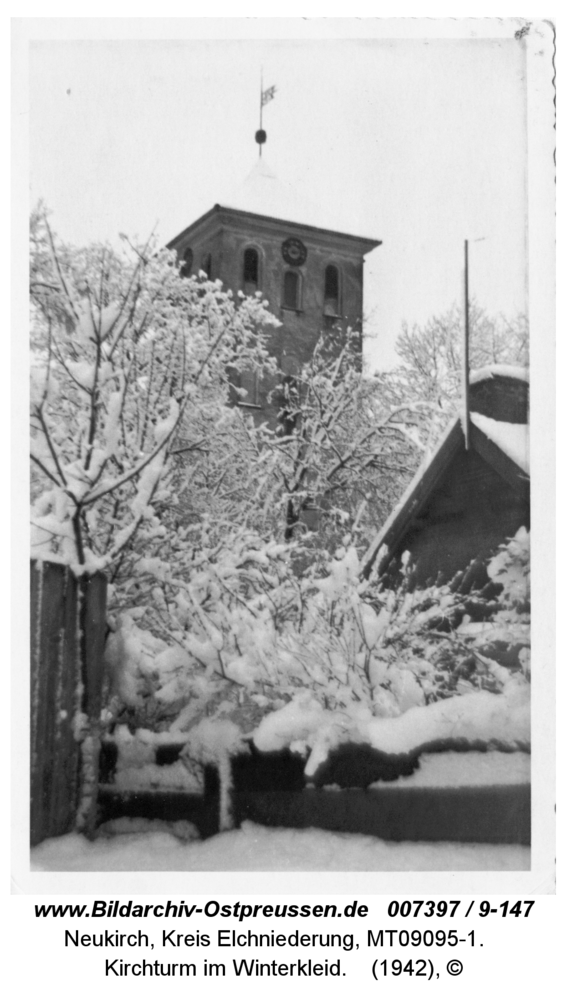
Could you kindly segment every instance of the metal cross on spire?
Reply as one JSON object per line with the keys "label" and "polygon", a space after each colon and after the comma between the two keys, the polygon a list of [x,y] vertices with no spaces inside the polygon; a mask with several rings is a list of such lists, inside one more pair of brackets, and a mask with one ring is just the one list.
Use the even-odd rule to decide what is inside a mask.
{"label": "metal cross on spire", "polygon": [[267,141],[267,135],[263,128],[263,107],[276,96],[276,85],[270,87],[265,90],[263,88],[263,69],[261,75],[260,100],[260,126],[255,135],[255,139],[259,146],[259,155],[262,156],[262,145]]}

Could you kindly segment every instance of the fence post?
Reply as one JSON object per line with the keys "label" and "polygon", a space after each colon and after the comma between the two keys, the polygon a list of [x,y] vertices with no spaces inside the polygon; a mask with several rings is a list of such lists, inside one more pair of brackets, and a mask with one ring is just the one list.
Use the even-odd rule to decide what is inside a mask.
{"label": "fence post", "polygon": [[81,775],[76,821],[77,828],[88,837],[92,837],[96,826],[99,768],[101,743],[100,736],[100,716],[102,704],[103,661],[106,627],[106,578],[101,572],[90,576],[83,576],[78,581],[82,692],[82,710],[87,720],[80,747]]}
{"label": "fence post", "polygon": [[[77,739],[81,713],[87,716],[92,726],[97,726],[101,710],[105,621],[106,580],[100,573],[80,583],[67,565],[32,560],[31,569],[31,684],[30,837],[32,846],[51,836],[61,835],[74,829],[81,791],[81,745]],[[92,806],[88,827],[94,825],[94,808]]]}

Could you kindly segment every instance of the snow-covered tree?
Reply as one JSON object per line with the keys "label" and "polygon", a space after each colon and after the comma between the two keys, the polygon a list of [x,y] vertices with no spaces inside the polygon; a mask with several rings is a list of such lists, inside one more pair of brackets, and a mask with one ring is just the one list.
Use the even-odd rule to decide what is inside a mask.
{"label": "snow-covered tree", "polygon": [[[392,404],[417,400],[430,402],[443,409],[450,408],[462,391],[462,358],[463,314],[460,308],[454,306],[447,313],[433,317],[422,327],[415,325],[410,329],[406,323],[396,343],[396,350],[403,363],[387,374],[380,376],[388,401]],[[502,316],[491,317],[473,301],[470,308],[470,331],[469,358],[471,370],[497,364],[508,364],[527,367],[529,363],[529,335],[527,319],[522,313],[510,320]]]}
{"label": "snow-covered tree", "polygon": [[[109,614],[113,634],[107,651],[116,694],[140,717],[142,702],[146,719],[179,715],[187,724],[231,692],[243,712],[243,700],[265,705],[305,687],[320,693],[323,705],[367,704],[372,712],[386,698],[380,672],[385,653],[373,667],[376,644],[398,656],[392,636],[412,633],[404,610],[358,581],[356,545],[382,520],[419,454],[417,391],[388,407],[382,381],[363,376],[357,340],[324,338],[295,380],[283,380],[279,390],[282,407],[279,428],[258,425],[241,408],[228,406],[231,371],[252,367],[275,374],[265,344],[276,322],[259,298],[234,298],[213,281],[181,277],[174,256],[150,244],[137,248],[125,241],[121,253],[102,245],[79,250],[58,243],[43,214],[32,225],[32,374],[31,419],[34,468],[33,553],[69,562],[79,574],[104,569],[109,580]],[[314,513],[320,530],[310,537],[306,530]],[[332,559],[328,550],[343,544]]]}
{"label": "snow-covered tree", "polygon": [[386,407],[379,382],[362,374],[356,336],[333,342],[327,333],[317,346],[311,359],[293,379],[281,375],[273,394],[281,412],[277,427],[255,421],[247,410],[236,407],[225,408],[214,421],[202,413],[203,430],[197,448],[187,448],[182,435],[177,450],[189,471],[180,498],[178,523],[197,525],[207,518],[209,540],[215,527],[218,540],[236,523],[279,540],[304,539],[308,529],[317,529],[311,540],[311,550],[332,547],[349,527],[364,544],[384,519],[419,458],[421,444],[415,430],[419,405]]}
{"label": "snow-covered tree", "polygon": [[270,498],[270,509],[278,511],[286,540],[299,537],[303,527],[317,528],[317,544],[320,548],[341,538],[346,527],[355,529],[360,537],[367,538],[385,517],[395,497],[415,467],[420,442],[414,430],[415,408],[404,403],[388,408],[378,381],[364,375],[361,369],[359,347],[356,334],[334,340],[327,333],[320,340],[311,359],[293,379],[285,379],[279,389],[282,409],[279,428],[273,431],[265,427],[249,439],[262,477],[256,476],[259,495],[264,491]]}
{"label": "snow-covered tree", "polygon": [[103,245],[80,250],[57,243],[44,214],[32,219],[32,371],[31,416],[32,458],[34,464],[33,551],[65,560],[80,573],[115,567],[131,548],[141,528],[160,537],[166,530],[158,509],[175,508],[178,488],[187,488],[192,465],[186,458],[206,446],[210,435],[225,418],[229,368],[269,365],[265,344],[267,330],[276,323],[257,298],[236,301],[216,283],[199,278],[185,279],[179,276],[175,256],[151,243],[136,248],[125,241],[122,253]]}

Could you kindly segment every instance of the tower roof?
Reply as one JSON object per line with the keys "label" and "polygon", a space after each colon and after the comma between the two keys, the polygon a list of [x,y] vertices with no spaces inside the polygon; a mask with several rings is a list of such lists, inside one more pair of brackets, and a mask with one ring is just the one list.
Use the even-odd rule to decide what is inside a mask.
{"label": "tower roof", "polygon": [[263,158],[259,159],[244,181],[223,198],[208,212],[195,221],[168,243],[168,247],[175,248],[181,239],[212,214],[224,210],[241,215],[250,215],[272,220],[280,220],[331,234],[340,235],[362,244],[362,252],[367,253],[382,242],[367,236],[350,233],[348,226],[339,223],[338,212],[330,213],[295,190],[292,185],[279,179]]}
{"label": "tower roof", "polygon": [[327,228],[331,228],[321,219],[321,210],[309,200],[302,196],[288,183],[279,179],[264,158],[259,158],[247,177],[220,202],[223,207],[232,208],[268,217]]}

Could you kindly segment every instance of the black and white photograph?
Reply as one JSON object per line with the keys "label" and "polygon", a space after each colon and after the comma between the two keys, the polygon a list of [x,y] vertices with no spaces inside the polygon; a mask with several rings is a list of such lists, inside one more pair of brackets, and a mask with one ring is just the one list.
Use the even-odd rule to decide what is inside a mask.
{"label": "black and white photograph", "polygon": [[331,873],[349,873],[374,893],[397,873],[439,873],[462,893],[477,885],[532,885],[532,892],[553,892],[553,635],[549,606],[553,585],[553,200],[554,29],[549,22],[497,17],[473,19],[245,18],[152,22],[48,19],[26,35],[25,77],[30,183],[22,185],[29,219],[29,488],[29,668],[23,711],[29,715],[29,764],[18,763],[29,826],[19,830],[18,850],[28,866],[23,884],[90,886],[95,873],[154,873],[159,885],[173,873],[280,873],[278,885],[301,885],[302,873],[318,873],[339,891]]}

